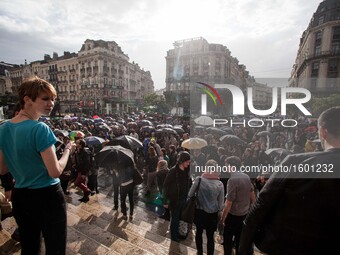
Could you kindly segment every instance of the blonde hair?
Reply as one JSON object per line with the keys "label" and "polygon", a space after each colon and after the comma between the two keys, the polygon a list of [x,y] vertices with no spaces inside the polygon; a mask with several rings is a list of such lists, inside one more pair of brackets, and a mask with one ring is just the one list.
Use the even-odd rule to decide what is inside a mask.
{"label": "blonde hair", "polygon": [[159,160],[157,166],[157,171],[164,170],[166,170],[168,168],[168,164],[166,160]]}

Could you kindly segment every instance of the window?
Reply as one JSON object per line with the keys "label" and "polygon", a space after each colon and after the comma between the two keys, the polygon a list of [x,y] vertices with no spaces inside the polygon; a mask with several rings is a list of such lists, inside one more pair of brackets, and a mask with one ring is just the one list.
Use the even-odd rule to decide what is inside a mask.
{"label": "window", "polygon": [[316,89],[317,85],[317,79],[312,79],[311,82],[311,89],[312,91]]}
{"label": "window", "polygon": [[333,30],[333,42],[338,41],[340,41],[340,27],[334,27]]}
{"label": "window", "polygon": [[340,53],[340,42],[333,42],[331,48],[332,54],[336,54]]}
{"label": "window", "polygon": [[315,56],[320,56],[321,54],[321,46],[319,45],[320,46],[316,46],[315,49]]}
{"label": "window", "polygon": [[331,59],[330,61],[329,59],[328,68],[328,72],[337,72],[338,68],[338,60],[336,59]]}
{"label": "window", "polygon": [[312,77],[316,77],[318,76],[319,68],[319,62],[315,62],[312,64],[312,68],[311,75]]}
{"label": "window", "polygon": [[322,31],[319,31],[315,33],[315,44],[316,46],[321,45],[322,39]]}
{"label": "window", "polygon": [[325,16],[323,15],[319,17],[318,21],[318,25],[320,25],[324,23],[324,20]]}

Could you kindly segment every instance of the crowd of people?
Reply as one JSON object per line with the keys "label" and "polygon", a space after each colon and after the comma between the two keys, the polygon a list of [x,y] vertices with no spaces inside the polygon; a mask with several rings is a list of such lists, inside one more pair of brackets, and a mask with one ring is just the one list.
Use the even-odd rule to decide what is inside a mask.
{"label": "crowd of people", "polygon": [[[41,79],[35,78],[23,83],[19,90],[20,108],[15,117],[3,124],[0,129],[0,161],[1,181],[7,192],[4,201],[13,203],[13,213],[19,228],[22,254],[39,254],[42,232],[48,254],[64,254],[66,245],[66,217],[65,196],[69,195],[69,186],[73,184],[83,192],[83,197],[78,200],[87,203],[92,195],[100,192],[97,181],[99,168],[102,167],[112,180],[113,190],[113,210],[121,210],[124,220],[133,219],[134,207],[135,171],[140,171],[144,175],[145,197],[159,192],[165,211],[163,218],[170,220],[170,235],[172,240],[179,242],[187,237],[179,233],[182,208],[197,189],[197,205],[194,222],[196,229],[195,239],[198,254],[203,254],[202,234],[205,229],[207,240],[207,254],[214,254],[214,234],[218,228],[223,239],[224,254],[232,254],[232,249],[236,247],[236,254],[253,254],[253,242],[261,235],[257,232],[265,222],[270,222],[272,236],[263,238],[257,245],[270,254],[317,254],[321,245],[327,244],[336,237],[335,227],[340,223],[336,220],[329,232],[321,223],[329,227],[339,214],[339,208],[328,201],[336,195],[339,188],[338,179],[326,180],[282,177],[279,173],[260,172],[246,173],[239,171],[242,166],[264,166],[284,164],[296,165],[300,163],[311,164],[309,160],[334,162],[334,170],[338,167],[340,112],[339,108],[333,108],[316,119],[300,118],[296,128],[283,128],[279,126],[257,128],[240,125],[233,127],[208,127],[186,118],[140,112],[138,113],[107,115],[47,117],[53,108],[56,92],[52,85]],[[111,145],[121,145],[132,151],[133,159],[125,162],[98,161],[97,157],[105,147]],[[181,143],[196,137],[203,138],[207,144],[199,148],[184,148]],[[195,166],[205,166],[209,169],[217,169],[218,165],[231,167],[228,172],[222,174],[210,170],[199,173],[195,172]],[[135,146],[117,139],[127,135],[138,141]],[[322,204],[322,209],[315,210],[315,201]],[[314,224],[302,223],[305,217]],[[317,213],[323,214],[324,219],[318,219]],[[274,238],[271,243],[264,238]],[[128,196],[129,208],[125,205]],[[310,236],[314,242],[307,241]]]}

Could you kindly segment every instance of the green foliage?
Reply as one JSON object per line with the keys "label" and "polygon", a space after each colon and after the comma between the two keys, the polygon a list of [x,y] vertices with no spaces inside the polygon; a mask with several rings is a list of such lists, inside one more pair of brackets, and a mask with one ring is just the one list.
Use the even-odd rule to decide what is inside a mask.
{"label": "green foliage", "polygon": [[169,114],[170,108],[163,97],[156,94],[156,93],[152,93],[144,97],[144,111],[149,112],[153,112]]}
{"label": "green foliage", "polygon": [[313,113],[315,113],[319,115],[320,113],[329,108],[340,105],[340,94],[334,94],[332,95],[327,97],[313,98],[311,100],[311,106]]}
{"label": "green foliage", "polygon": [[164,91],[163,94],[165,98],[165,102],[170,106],[175,106],[176,104],[176,93],[172,91]]}

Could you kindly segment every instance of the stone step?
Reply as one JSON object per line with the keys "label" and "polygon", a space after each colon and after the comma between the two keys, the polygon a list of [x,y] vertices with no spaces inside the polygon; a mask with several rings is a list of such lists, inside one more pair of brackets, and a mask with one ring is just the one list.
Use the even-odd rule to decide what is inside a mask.
{"label": "stone step", "polygon": [[[169,254],[169,250],[171,247],[171,240],[168,238],[152,232],[139,226],[136,219],[140,213],[135,213],[136,217],[131,221],[122,220],[120,212],[113,211],[109,208],[104,209],[104,207],[101,203],[101,208],[108,212],[104,214],[96,215],[94,208],[95,204],[92,205],[88,203],[77,206],[70,204],[68,206],[68,211],[77,215],[91,224],[96,225],[109,232],[132,243],[138,244],[138,246],[155,254]],[[196,254],[196,250],[181,244],[172,245],[174,248],[170,251],[175,254]],[[143,225],[149,225],[148,223]]]}
{"label": "stone step", "polygon": [[11,221],[10,218],[7,218],[6,220],[2,222],[3,229],[4,230],[0,231],[0,255],[18,255],[22,252],[20,252],[21,248],[19,243],[18,243],[12,239],[11,238],[11,233],[7,231],[6,227],[7,228],[13,222],[9,222]]}
{"label": "stone step", "polygon": [[[11,238],[11,234],[13,233],[17,226],[14,217],[9,217],[11,218],[6,218],[2,223],[3,229],[0,233],[0,255],[20,255],[21,253],[21,248],[20,243],[15,241]],[[71,250],[68,247],[66,250],[66,255],[77,255],[80,253],[76,253]],[[44,242],[42,242],[42,247],[41,251],[43,255],[45,252]],[[70,231],[68,228],[68,233],[70,233]]]}
{"label": "stone step", "polygon": [[[141,220],[138,223],[139,226],[153,233],[156,233],[162,236],[171,237],[167,231],[169,222],[162,219],[157,216],[163,213],[154,212],[158,209],[162,211],[163,207],[159,205],[160,206],[151,206],[151,212],[148,207],[151,205],[146,206],[148,199],[145,199],[144,195],[146,190],[146,183],[139,185],[135,188],[135,197],[139,196],[138,200],[135,200],[135,215],[137,215],[144,218],[140,219],[134,217],[134,221]],[[99,200],[93,199],[90,200],[89,203],[99,203],[107,206],[112,209],[113,205],[113,199],[112,194],[113,190],[111,177],[102,169],[100,169],[98,177],[98,184],[100,188],[100,195],[104,195],[104,198]],[[194,225],[192,230],[189,234],[186,240],[181,241],[180,243],[189,247],[196,249],[195,240],[194,241],[195,236]],[[224,254],[223,247],[220,243],[218,234],[215,234],[215,254]],[[206,249],[206,238],[204,232],[203,237],[203,244],[204,252]],[[254,255],[259,255],[263,254],[255,247]],[[167,233],[164,236],[164,231]],[[143,209],[140,212],[139,209]],[[164,224],[165,221],[168,224]],[[138,210],[138,215],[136,212]]]}
{"label": "stone step", "polygon": [[[68,210],[68,238],[67,247],[74,252],[81,254],[108,254],[112,255],[123,254],[143,254],[147,255],[152,254],[138,246],[119,237],[99,227],[94,224],[91,224],[85,220],[80,216]],[[86,215],[86,211],[81,214],[83,217]]]}
{"label": "stone step", "polygon": [[[121,228],[132,228],[131,232],[132,230],[144,235],[144,230],[148,231],[144,236],[156,242],[160,242],[158,235],[160,235],[162,240],[165,237],[170,238],[168,231],[169,222],[159,218],[157,214],[145,208],[145,203],[139,200],[135,201],[135,202],[135,215],[132,222],[133,223],[138,225],[138,228],[128,225],[122,224],[124,225],[115,224]],[[109,212],[113,206],[113,198],[110,193],[110,189],[102,189],[100,194],[93,196],[87,204],[100,204],[102,208]],[[193,229],[186,239],[180,242],[180,247],[182,245],[187,246],[195,250],[196,250],[195,240],[194,239],[195,237],[194,226]],[[215,234],[215,254],[223,254],[223,246],[219,242],[219,238],[217,234]],[[203,234],[203,242],[204,252],[206,249],[206,241],[205,234]],[[167,242],[170,242],[164,246],[171,248],[171,242],[168,238]],[[258,255],[262,254],[255,248],[254,254]],[[117,211],[115,218],[122,216]],[[182,255],[185,250],[180,251],[176,250],[175,253],[180,252]],[[144,229],[141,232],[140,228]],[[99,216],[102,217],[103,215]]]}
{"label": "stone step", "polygon": [[[196,254],[194,238],[194,231],[191,231],[187,239],[179,243],[170,241],[168,229],[169,227],[169,222],[158,217],[157,212],[153,212],[149,210],[143,201],[136,201],[134,216],[132,220],[123,220],[121,212],[112,210],[113,206],[113,199],[108,188],[100,189],[101,193],[90,197],[89,203],[80,203],[78,200],[82,194],[78,189],[71,187],[71,195],[66,196],[68,207],[68,226],[67,255],[75,255],[82,254],[86,255],[99,254],[107,255],[130,254],[170,254],[174,255],[183,254]],[[16,227],[15,219],[12,216],[1,223],[5,230],[0,231],[0,255],[5,254],[20,254],[20,245],[10,238]],[[223,254],[223,248],[219,243],[215,243],[216,250],[215,254]],[[261,253],[254,253],[257,255]]]}

